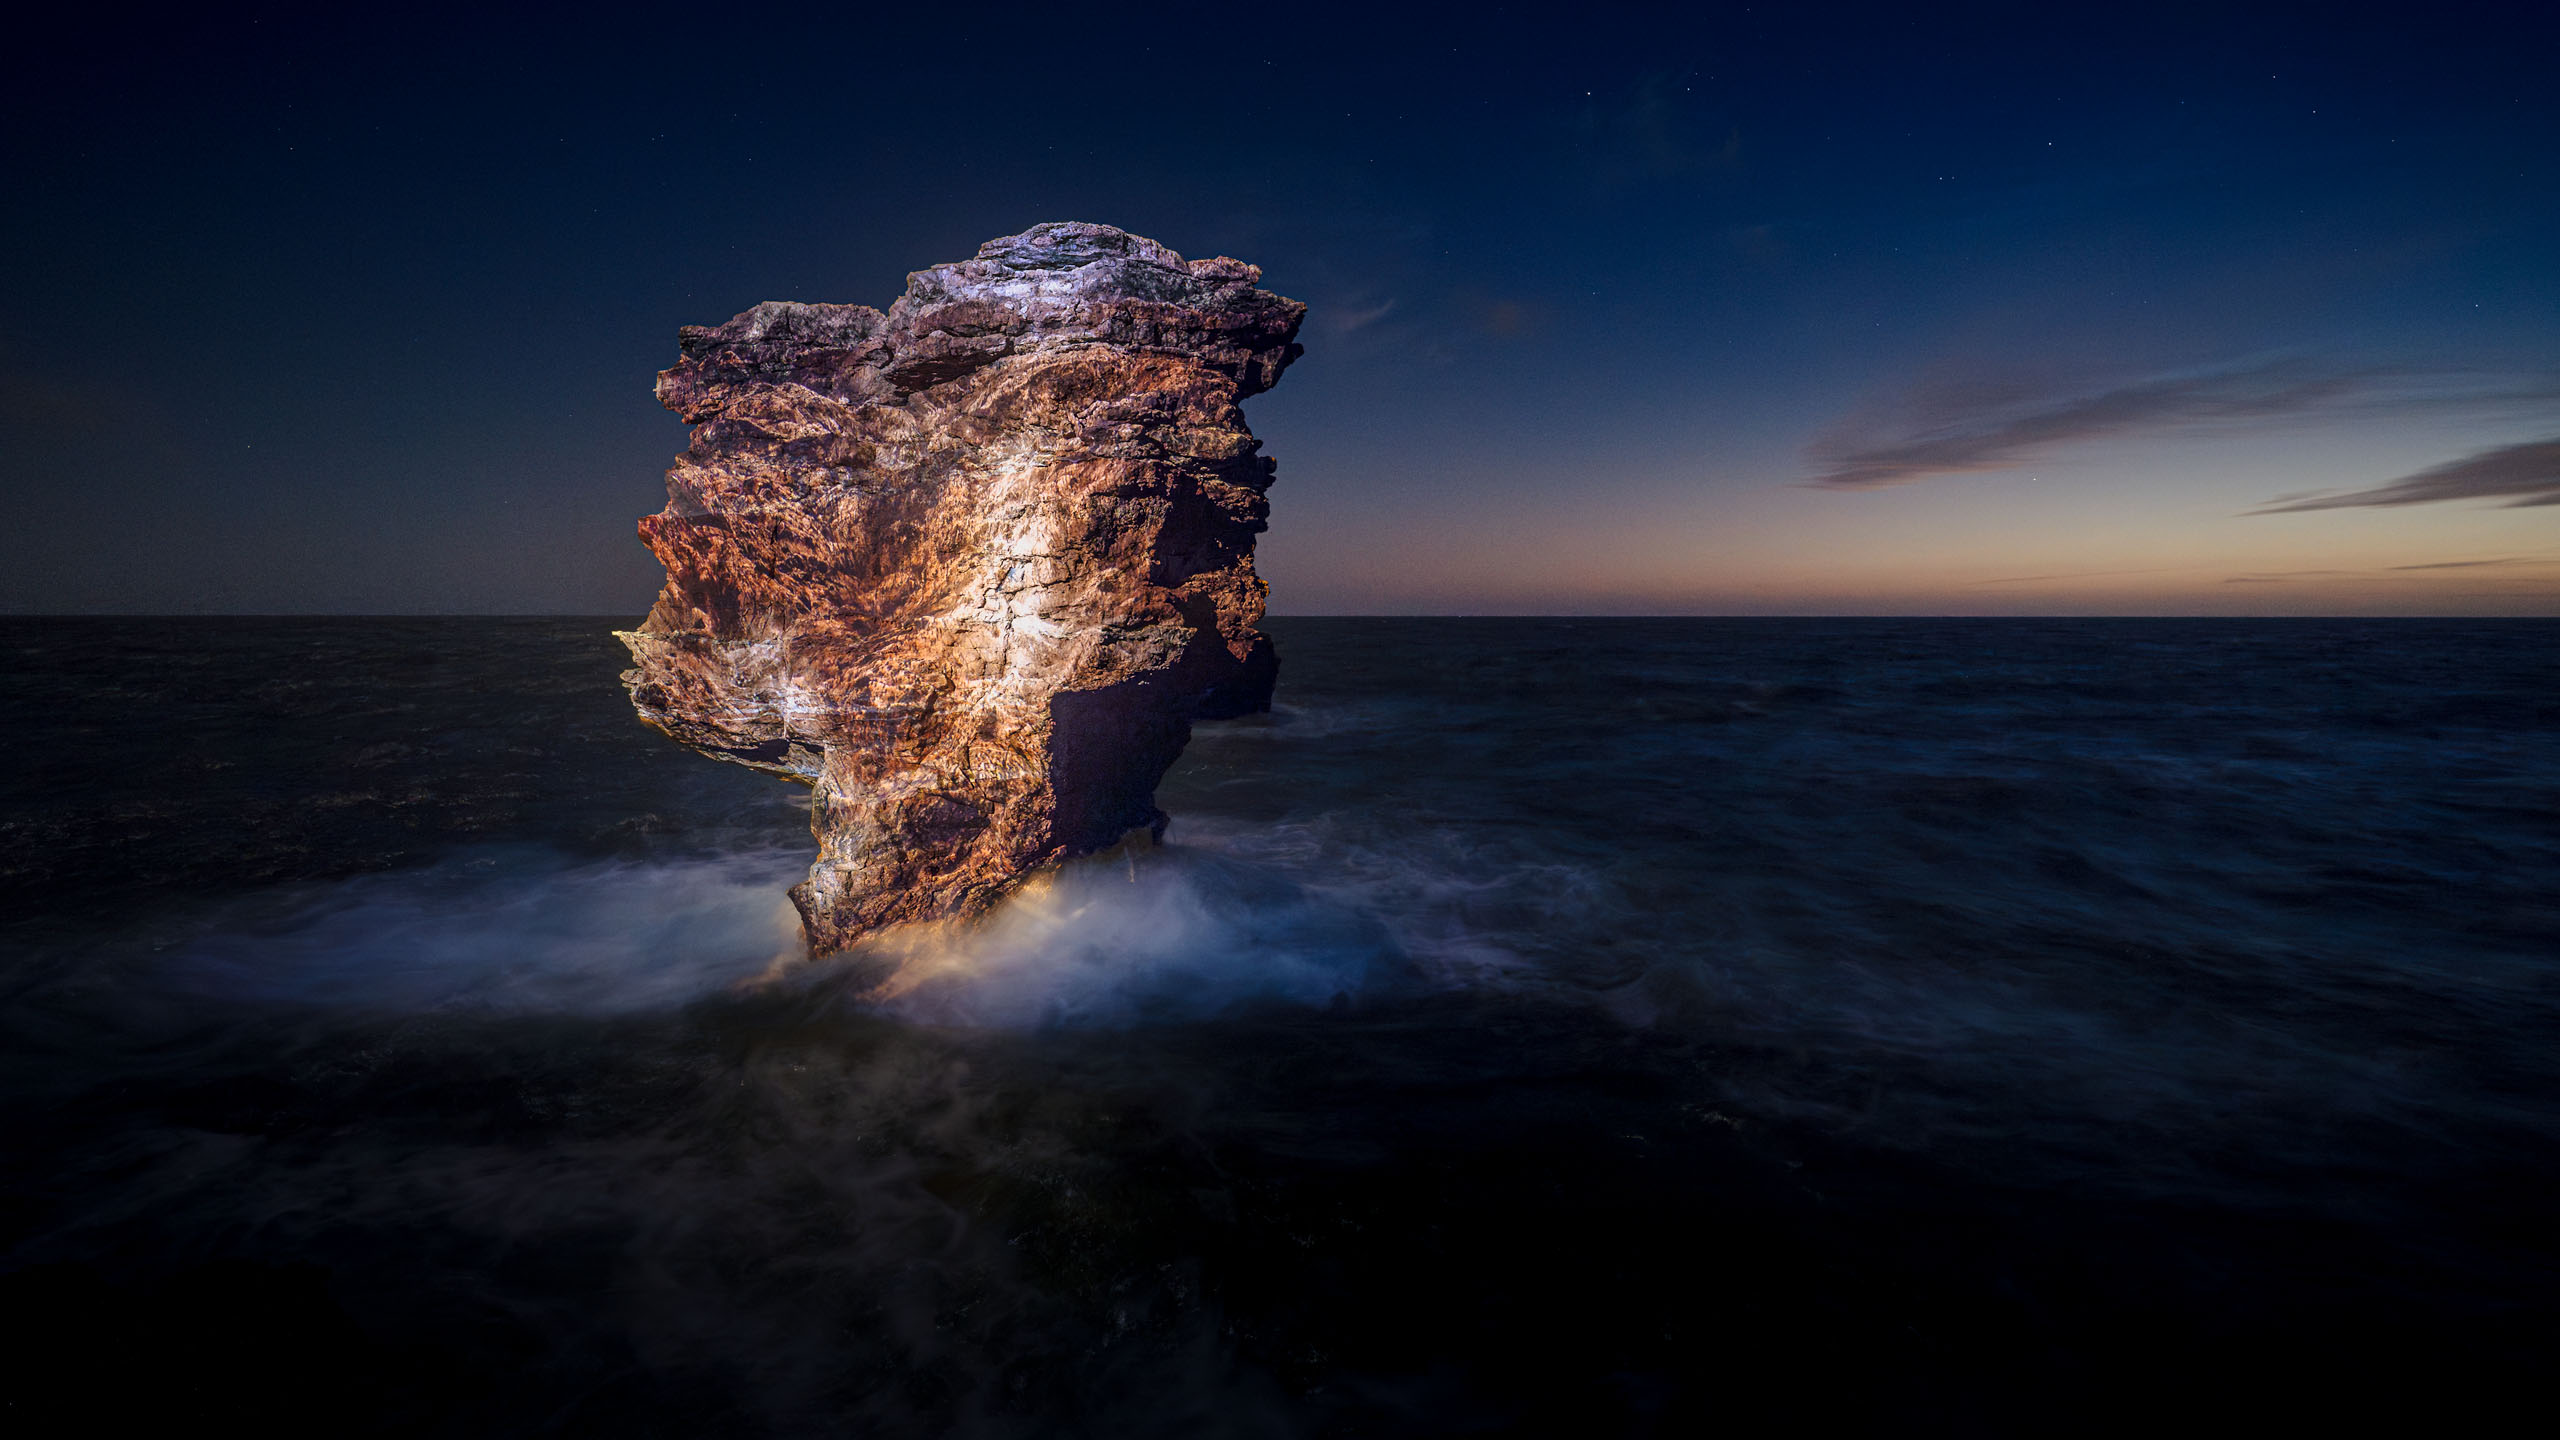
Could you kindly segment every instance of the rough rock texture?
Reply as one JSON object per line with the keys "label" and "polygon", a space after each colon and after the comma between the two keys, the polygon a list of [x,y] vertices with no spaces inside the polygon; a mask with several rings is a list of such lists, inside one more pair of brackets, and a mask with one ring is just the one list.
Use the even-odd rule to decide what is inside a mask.
{"label": "rough rock texture", "polygon": [[642,719],[699,751],[810,782],[819,858],[794,895],[815,954],[843,949],[879,927],[976,913],[1036,869],[1166,823],[1152,792],[1187,741],[1191,721],[1267,709],[1277,662],[1258,629],[1266,592],[1251,563],[1273,474],[1237,403],[1271,386],[1295,357],[1304,305],[1258,290],[1259,269],[1229,258],[1188,261],[1159,244],[1104,225],[1048,224],[982,246],[975,259],[918,271],[887,314],[865,306],[766,302],[717,327],[687,327],[657,396],[698,428],[667,478],[669,504],[639,527],[669,577],[647,620],[622,636],[637,665],[623,676]]}

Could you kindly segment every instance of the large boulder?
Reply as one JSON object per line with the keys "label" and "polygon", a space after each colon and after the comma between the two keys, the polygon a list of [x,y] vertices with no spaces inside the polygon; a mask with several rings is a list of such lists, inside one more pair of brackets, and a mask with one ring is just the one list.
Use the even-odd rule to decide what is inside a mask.
{"label": "large boulder", "polygon": [[1065,223],[987,242],[973,259],[917,272],[887,314],[865,306],[766,302],[717,327],[686,327],[657,395],[697,428],[667,478],[668,506],[639,524],[668,581],[645,622],[621,636],[637,663],[624,677],[641,719],[704,753],[809,782],[819,858],[794,895],[814,954],[841,950],[887,924],[972,915],[1039,869],[1164,825],[1153,791],[1187,741],[1191,722],[1267,709],[1276,670],[1252,556],[1273,471],[1238,408],[1294,361],[1305,306],[1258,289],[1258,268],[1225,258],[1188,261],[1160,244],[1107,226]]}

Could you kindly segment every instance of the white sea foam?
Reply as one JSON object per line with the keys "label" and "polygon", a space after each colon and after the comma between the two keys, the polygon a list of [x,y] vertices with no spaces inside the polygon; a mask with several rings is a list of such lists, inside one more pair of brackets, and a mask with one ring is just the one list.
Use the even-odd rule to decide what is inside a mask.
{"label": "white sea foam", "polygon": [[241,1001],[389,1012],[630,1013],[670,1008],[753,983],[823,986],[858,975],[867,1007],[922,1025],[1011,1029],[1110,1026],[1205,1017],[1259,1003],[1319,1007],[1386,987],[1512,985],[1536,970],[1523,955],[1527,933],[1578,902],[1580,879],[1566,868],[1485,855],[1437,831],[1375,834],[1336,815],[1289,823],[1184,825],[1175,844],[1116,851],[1039,876],[983,918],[892,932],[839,959],[809,966],[786,889],[803,874],[805,854],[777,847],[673,860],[582,862],[541,847],[494,847],[423,869],[363,877],[226,911],[158,963],[181,991]]}
{"label": "white sea foam", "polygon": [[1123,1025],[1147,1020],[1200,1017],[1256,1002],[1321,1006],[1388,979],[1403,967],[1396,944],[1372,918],[1275,876],[1258,873],[1210,850],[1171,845],[1160,850],[1122,850],[1036,878],[986,917],[971,923],[915,927],[885,935],[850,958],[856,963],[892,962],[896,972],[866,997],[876,1008],[919,1024],[1023,1029],[1051,1025]]}
{"label": "white sea foam", "polygon": [[771,849],[697,859],[579,863],[543,848],[509,847],[461,857],[424,870],[364,877],[304,895],[291,907],[232,915],[167,960],[171,977],[186,989],[226,998],[366,1010],[622,1013],[673,1007],[751,978],[799,943],[799,922],[784,893],[806,865],[803,855]]}
{"label": "white sea foam", "polygon": [[1388,989],[1514,986],[1539,980],[1531,932],[1591,903],[1589,879],[1566,865],[1526,863],[1440,831],[1323,814],[1288,823],[1177,822],[1174,843],[1091,858],[1037,879],[978,922],[894,931],[847,958],[852,966],[894,966],[893,975],[865,996],[879,1010],[919,1023],[978,1027],[1103,1026],[1203,1017],[1253,1003],[1322,1006]]}

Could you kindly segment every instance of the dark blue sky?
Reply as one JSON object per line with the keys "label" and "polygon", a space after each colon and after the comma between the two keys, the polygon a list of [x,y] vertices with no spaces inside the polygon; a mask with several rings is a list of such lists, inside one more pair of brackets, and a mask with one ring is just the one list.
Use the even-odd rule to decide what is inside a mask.
{"label": "dark blue sky", "polygon": [[2406,9],[1697,7],[1673,12],[1580,5],[1486,10],[924,7],[613,9],[530,20],[444,8],[366,17],[265,11],[159,29],[128,14],[33,36],[7,101],[13,199],[0,301],[0,407],[10,514],[0,609],[640,612],[658,577],[632,533],[683,430],[649,395],[676,331],[773,297],[887,304],[910,271],[1042,220],[1088,219],[1263,265],[1271,288],[1311,303],[1306,359],[1249,413],[1282,467],[1264,557],[1276,611],[2560,612],[2560,503],[2560,400],[2560,112],[2550,11],[2519,5]]}

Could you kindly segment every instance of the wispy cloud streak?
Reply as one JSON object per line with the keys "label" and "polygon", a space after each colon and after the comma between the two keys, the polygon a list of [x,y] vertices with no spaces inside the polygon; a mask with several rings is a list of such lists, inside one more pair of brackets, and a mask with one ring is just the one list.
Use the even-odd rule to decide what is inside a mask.
{"label": "wispy cloud streak", "polygon": [[2247,513],[2263,515],[2361,507],[2383,507],[2511,497],[2507,508],[2560,505],[2560,438],[2499,447],[2423,470],[2377,487],[2335,494],[2288,498],[2263,505]]}
{"label": "wispy cloud streak", "polygon": [[2148,567],[2137,569],[2066,572],[2059,573],[2001,577],[1970,582],[1974,586],[2021,584],[2121,576],[2175,573],[2196,568],[2188,566]]}
{"label": "wispy cloud streak", "polygon": [[2334,403],[2387,371],[2323,371],[2295,360],[2241,369],[2158,377],[2076,397],[2021,402],[2014,397],[1974,395],[1940,400],[1910,418],[1901,435],[1860,445],[1836,434],[1814,442],[1809,455],[1819,471],[1804,483],[1820,488],[1867,489],[1902,484],[1932,476],[2008,469],[2042,460],[2061,447],[2133,431],[2283,416]]}

